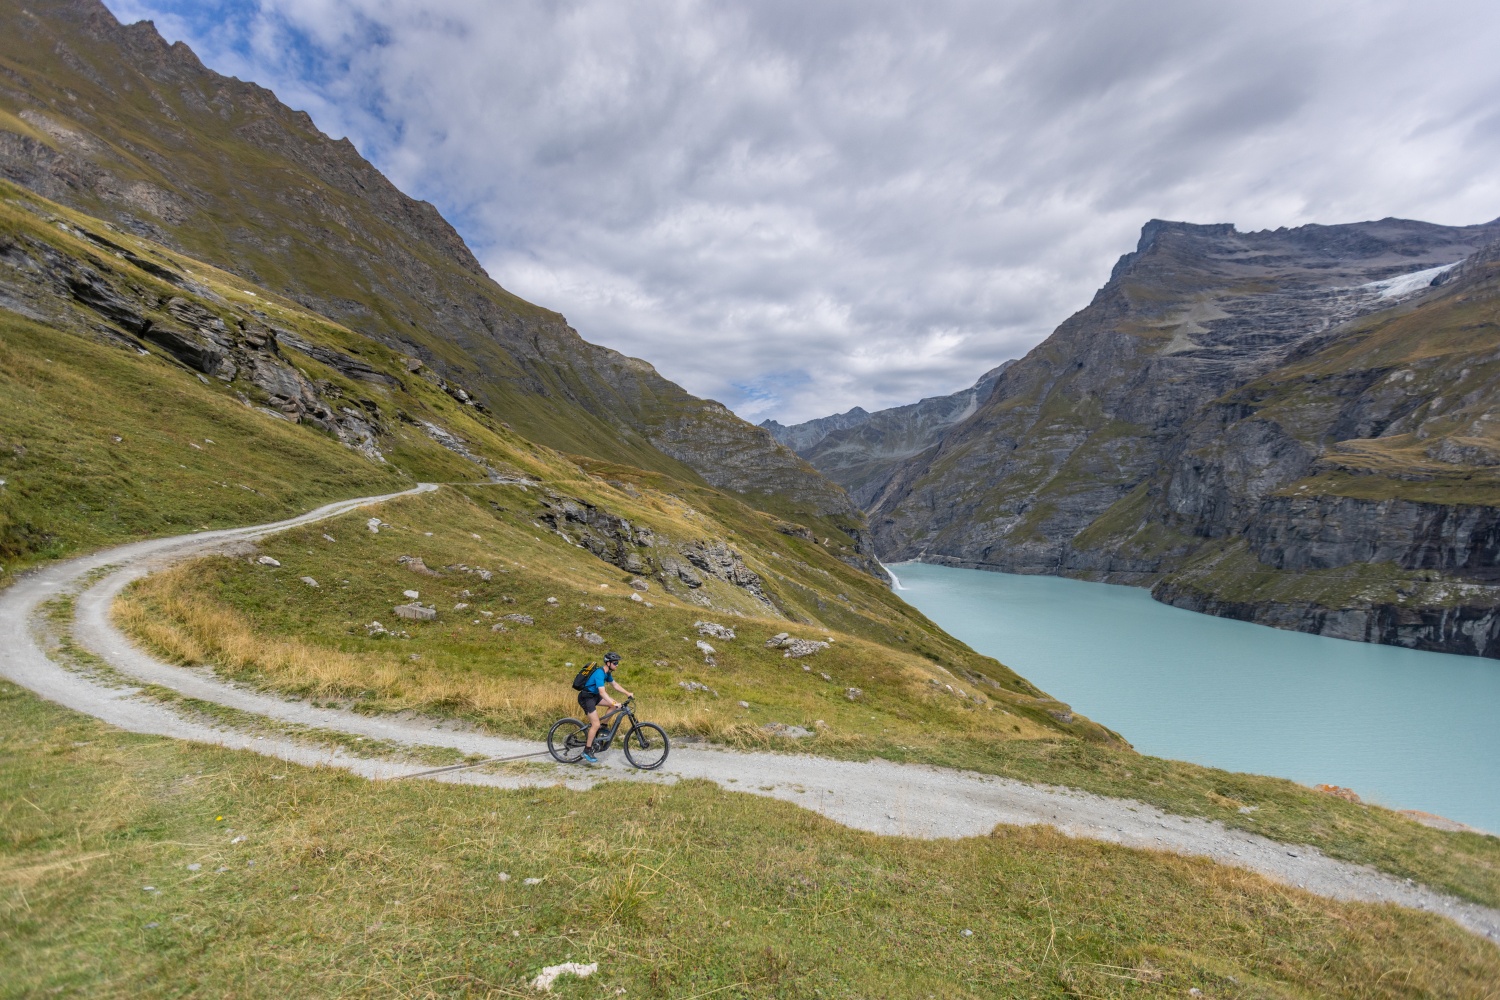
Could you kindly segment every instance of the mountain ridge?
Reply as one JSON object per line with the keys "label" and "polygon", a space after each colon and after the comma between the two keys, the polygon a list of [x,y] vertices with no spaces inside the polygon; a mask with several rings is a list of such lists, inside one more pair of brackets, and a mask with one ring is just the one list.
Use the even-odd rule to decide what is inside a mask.
{"label": "mountain ridge", "polygon": [[843,486],[863,508],[882,490],[900,463],[935,445],[952,426],[971,417],[990,396],[1000,375],[1016,362],[1010,359],[982,375],[973,386],[947,395],[927,397],[915,403],[869,412],[857,406],[845,413],[787,426],[768,419],[760,425],[839,485]]}
{"label": "mountain ridge", "polygon": [[643,362],[583,340],[561,315],[522,300],[492,281],[458,234],[431,204],[406,197],[345,139],[331,140],[304,113],[284,106],[269,89],[210,71],[185,43],[167,43],[149,21],[124,26],[97,0],[41,0],[7,11],[8,30],[0,52],[0,174],[40,194],[221,267],[422,361],[528,437],[569,452],[635,465],[733,490],[780,515],[820,520],[819,531],[842,532],[868,565],[864,517],[843,492],[791,452],[714,401],[696,399]]}
{"label": "mountain ridge", "polygon": [[[1472,579],[1473,567],[1486,562],[1487,512],[1500,498],[1491,485],[1488,432],[1477,419],[1500,391],[1486,360],[1493,330],[1494,252],[1500,221],[1461,228],[1388,218],[1373,222],[1241,233],[1231,225],[1150,221],[1090,304],[1003,374],[977,413],[945,430],[933,447],[900,462],[875,496],[857,492],[871,515],[881,556],[1022,573],[1054,574],[1146,586],[1168,603],[1327,635],[1480,655],[1500,656],[1499,593]],[[1391,557],[1398,522],[1427,541],[1399,558]],[[1359,355],[1361,342],[1382,343],[1379,358]],[[1397,399],[1385,378],[1413,388]],[[1317,517],[1292,512],[1297,503],[1318,507]],[[1445,564],[1433,551],[1462,552]]]}

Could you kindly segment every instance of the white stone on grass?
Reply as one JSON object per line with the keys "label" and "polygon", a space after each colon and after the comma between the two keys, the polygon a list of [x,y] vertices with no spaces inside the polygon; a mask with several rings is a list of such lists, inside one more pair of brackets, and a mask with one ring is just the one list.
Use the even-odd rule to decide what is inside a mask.
{"label": "white stone on grass", "polygon": [[586,964],[574,962],[568,962],[555,966],[545,967],[531,982],[531,988],[543,992],[551,992],[553,983],[561,976],[570,974],[582,978],[586,978],[598,971],[598,962]]}
{"label": "white stone on grass", "polygon": [[262,555],[257,560],[257,564],[273,567],[280,567],[280,562],[272,557],[266,555]]}

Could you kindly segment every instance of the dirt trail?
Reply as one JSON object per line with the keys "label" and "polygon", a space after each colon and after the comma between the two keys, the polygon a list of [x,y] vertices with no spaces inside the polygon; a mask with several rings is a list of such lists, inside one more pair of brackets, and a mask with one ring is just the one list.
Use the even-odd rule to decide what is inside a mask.
{"label": "dirt trail", "polygon": [[[560,775],[553,769],[465,770],[433,775],[430,780],[505,787],[559,784],[582,790],[601,778],[653,782],[702,777],[728,789],[790,801],[851,827],[880,834],[932,838],[985,835],[997,824],[1049,824],[1066,835],[1207,858],[1253,871],[1274,880],[1334,899],[1392,903],[1442,914],[1481,936],[1500,943],[1500,911],[1466,902],[1367,868],[1332,859],[1306,845],[1287,845],[1208,821],[1171,815],[1146,804],[968,772],[879,761],[847,762],[802,755],[738,752],[694,746],[678,746],[661,773],[646,775],[631,770],[613,753],[599,767]],[[468,732],[430,720],[366,716],[312,705],[229,684],[207,671],[168,666],[131,645],[109,619],[113,598],[131,581],[181,559],[397,497],[437,489],[427,483],[407,492],[342,502],[275,524],[134,543],[56,565],[25,576],[0,594],[0,675],[50,700],[127,730],[247,750],[300,764],[337,766],[371,779],[391,778],[427,769],[411,762],[356,755],[282,735],[261,735],[186,719],[162,703],[59,665],[45,652],[37,609],[65,592],[77,594],[73,638],[120,675],[277,722],[302,725],[416,747],[442,747],[493,758],[542,750],[539,743]]]}

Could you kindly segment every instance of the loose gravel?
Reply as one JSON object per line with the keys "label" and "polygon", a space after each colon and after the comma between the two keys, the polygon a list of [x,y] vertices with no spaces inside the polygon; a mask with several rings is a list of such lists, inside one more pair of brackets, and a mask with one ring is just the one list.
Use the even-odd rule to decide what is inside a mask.
{"label": "loose gravel", "polygon": [[[1398,904],[1447,916],[1476,934],[1500,943],[1500,912],[1374,870],[1327,857],[1313,846],[1283,844],[1207,820],[1171,815],[1147,804],[963,771],[883,761],[847,762],[802,755],[741,752],[702,746],[678,746],[662,771],[643,775],[612,756],[593,768],[470,769],[431,774],[426,780],[510,788],[549,785],[586,789],[602,779],[668,783],[685,778],[709,779],[726,789],[789,801],[853,828],[884,835],[939,839],[985,835],[998,824],[1049,825],[1068,836],[1205,858],[1253,871],[1275,881],[1333,899]],[[299,764],[336,766],[373,780],[397,778],[430,768],[409,761],[361,756],[284,736],[255,734],[187,719],[132,687],[119,687],[54,662],[43,648],[39,606],[62,594],[77,594],[73,638],[119,676],[271,720],[409,746],[447,748],[487,758],[512,757],[542,750],[540,743],[471,732],[433,720],[365,716],[287,699],[228,683],[206,670],[168,666],[133,646],[110,620],[109,608],[121,589],[137,578],[184,559],[384,501],[438,488],[425,483],[408,492],[334,503],[294,519],[256,527],[194,534],[120,546],[28,574],[0,594],[0,675],[54,702],[127,730],[246,750]]]}

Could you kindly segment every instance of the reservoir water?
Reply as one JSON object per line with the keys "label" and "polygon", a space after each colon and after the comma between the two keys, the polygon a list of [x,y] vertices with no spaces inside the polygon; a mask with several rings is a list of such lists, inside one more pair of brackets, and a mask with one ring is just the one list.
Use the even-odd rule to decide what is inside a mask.
{"label": "reservoir water", "polygon": [[1074,709],[1120,733],[1141,752],[1227,769],[1351,787],[1366,800],[1396,808],[1425,810],[1500,834],[1500,661],[1411,650],[1314,636],[1203,615],[1157,603],[1143,589],[903,562],[892,567],[900,596],[975,650],[993,656]]}

